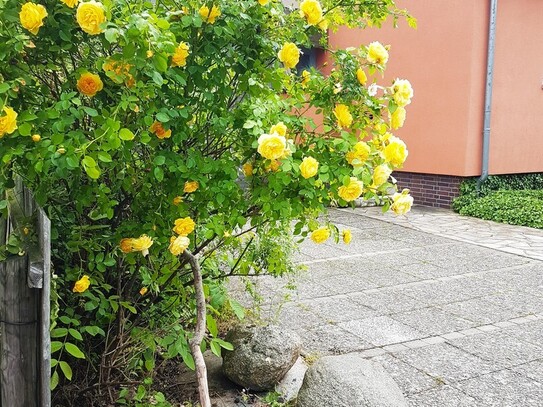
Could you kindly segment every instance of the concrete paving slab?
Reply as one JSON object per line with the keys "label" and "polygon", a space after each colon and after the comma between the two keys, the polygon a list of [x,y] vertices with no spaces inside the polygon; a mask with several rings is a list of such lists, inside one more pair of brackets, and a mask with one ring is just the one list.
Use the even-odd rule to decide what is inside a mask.
{"label": "concrete paving slab", "polygon": [[333,354],[343,354],[373,348],[374,345],[360,337],[349,332],[334,324],[325,324],[312,327],[311,329],[300,332],[302,339],[304,352],[309,355],[314,356]]}
{"label": "concrete paving slab", "polygon": [[392,314],[390,317],[398,321],[415,329],[425,335],[430,336],[444,334],[474,327],[477,325],[475,322],[461,318],[435,307],[431,307],[408,312]]}
{"label": "concrete paving slab", "polygon": [[511,370],[521,374],[529,378],[543,383],[543,358],[538,360],[533,361],[511,368]]}
{"label": "concrete paving slab", "polygon": [[430,390],[424,391],[414,394],[408,395],[407,399],[409,406],[414,407],[468,407],[481,406],[480,401],[472,397],[453,387],[446,385],[440,385],[442,386]]}

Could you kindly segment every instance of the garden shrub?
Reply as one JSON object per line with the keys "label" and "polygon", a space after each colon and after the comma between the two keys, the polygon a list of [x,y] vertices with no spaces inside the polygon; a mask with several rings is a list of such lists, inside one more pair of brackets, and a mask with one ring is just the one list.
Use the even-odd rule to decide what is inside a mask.
{"label": "garden shrub", "polygon": [[472,201],[466,204],[459,209],[460,214],[509,224],[526,226],[543,229],[543,190],[506,190],[492,192],[485,196]]}
{"label": "garden shrub", "polygon": [[[225,310],[242,317],[243,309],[225,293],[223,277],[264,272],[279,275],[289,270],[290,233],[320,243],[330,238],[349,240],[349,233],[318,217],[331,204],[347,205],[360,197],[384,202],[384,208],[402,214],[409,210],[413,201],[406,190],[389,197],[391,171],[402,166],[407,156],[406,145],[390,132],[402,126],[413,92],[408,81],[400,79],[384,84],[380,83],[390,53],[379,41],[351,50],[329,50],[333,71],[326,77],[314,68],[296,72],[301,48],[309,48],[317,35],[325,49],[327,28],[379,26],[387,19],[405,18],[413,27],[415,20],[389,0],[363,2],[352,0],[304,0],[299,11],[286,9],[280,1],[257,0],[105,1],[53,0],[0,0],[0,209],[5,217],[10,206],[4,198],[20,176],[52,221],[52,252],[55,306],[52,318],[52,387],[56,389],[54,405],[95,405],[97,393],[120,397],[124,403],[149,401],[144,388],[150,381],[157,358],[179,358],[192,368],[195,362],[189,345],[205,308],[207,332],[201,346],[217,353],[231,346],[219,338],[216,320]],[[33,239],[33,229],[14,230],[12,241],[21,241],[21,248],[0,247],[0,257],[15,254]],[[201,267],[206,306],[196,307],[200,285],[191,258]],[[311,109],[324,120],[319,126],[304,113]]]}

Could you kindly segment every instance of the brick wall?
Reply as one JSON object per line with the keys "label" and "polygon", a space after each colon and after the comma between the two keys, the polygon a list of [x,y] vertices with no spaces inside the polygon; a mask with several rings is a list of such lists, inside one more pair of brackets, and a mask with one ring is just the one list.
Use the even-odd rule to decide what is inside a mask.
{"label": "brick wall", "polygon": [[440,175],[402,172],[394,172],[392,175],[397,181],[399,192],[404,188],[409,188],[416,204],[435,207],[450,208],[452,199],[458,197],[459,193],[459,185],[464,178],[457,176]]}

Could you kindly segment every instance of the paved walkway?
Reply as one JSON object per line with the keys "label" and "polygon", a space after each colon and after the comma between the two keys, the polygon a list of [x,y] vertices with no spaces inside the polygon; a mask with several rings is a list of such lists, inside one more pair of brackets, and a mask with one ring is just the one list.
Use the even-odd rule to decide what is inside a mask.
{"label": "paved walkway", "polygon": [[380,215],[377,208],[331,210],[331,218],[340,228],[349,227],[354,234],[350,245],[327,243],[320,245],[307,241],[302,246],[298,261],[306,265],[308,269],[295,279],[296,290],[286,288],[292,281],[262,277],[257,278],[258,289],[268,299],[261,309],[268,319],[297,331],[303,339],[305,356],[358,352],[379,361],[397,382],[406,395],[411,406],[447,407],[472,406],[526,407],[543,405],[543,231],[463,218],[449,211],[415,208],[407,219]]}

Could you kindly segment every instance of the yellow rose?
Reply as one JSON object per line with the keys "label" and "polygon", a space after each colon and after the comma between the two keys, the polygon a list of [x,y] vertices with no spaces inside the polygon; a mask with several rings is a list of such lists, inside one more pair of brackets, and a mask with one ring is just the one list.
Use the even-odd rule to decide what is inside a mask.
{"label": "yellow rose", "polygon": [[5,106],[3,108],[3,113],[0,117],[0,138],[7,134],[11,134],[18,128],[17,125],[16,119],[18,115],[11,107]]}
{"label": "yellow rose", "polygon": [[271,126],[269,133],[272,134],[276,133],[277,134],[281,136],[286,137],[287,132],[287,128],[285,124],[283,122],[279,122],[276,124]]}
{"label": "yellow rose", "polygon": [[195,223],[190,217],[186,217],[184,218],[180,218],[176,219],[174,223],[175,225],[173,229],[173,231],[179,235],[185,235],[185,236],[193,232],[195,228]]}
{"label": "yellow rose", "polygon": [[363,190],[363,183],[356,178],[351,176],[348,186],[342,185],[338,191],[338,195],[344,200],[348,202],[353,201],[358,198],[362,194]]}
{"label": "yellow rose", "polygon": [[157,136],[157,138],[161,139],[170,138],[172,133],[171,129],[165,130],[161,122],[156,121],[150,126],[149,131],[151,132]]}
{"label": "yellow rose", "polygon": [[183,203],[183,198],[181,196],[177,196],[173,198],[172,203],[176,206],[178,206],[182,201]]}
{"label": "yellow rose", "polygon": [[170,240],[169,250],[173,255],[177,256],[184,252],[189,246],[190,244],[190,239],[183,235],[181,235],[176,237],[172,236]]}
{"label": "yellow rose", "polygon": [[280,135],[276,133],[270,134],[263,134],[259,137],[258,142],[258,153],[262,155],[265,159],[275,160],[280,158],[284,155],[286,147],[286,141],[285,137]]}
{"label": "yellow rose", "polygon": [[360,68],[358,68],[356,72],[357,79],[358,81],[361,85],[365,85],[367,81],[367,77],[365,71]]}
{"label": "yellow rose", "polygon": [[100,27],[106,20],[104,6],[100,3],[93,0],[84,3],[80,3],[77,9],[76,15],[76,19],[79,25],[83,31],[91,35],[95,35],[99,34],[104,31]]}
{"label": "yellow rose", "polygon": [[413,204],[413,198],[409,194],[409,189],[405,189],[400,193],[395,193],[393,196],[393,202],[390,208],[396,215],[403,215],[410,211]]}
{"label": "yellow rose", "polygon": [[334,114],[337,119],[337,123],[340,128],[348,128],[351,126],[353,119],[352,115],[350,113],[349,109],[346,105],[342,104],[337,104],[334,110]]}
{"label": "yellow rose", "polygon": [[283,45],[282,49],[278,52],[278,56],[279,60],[283,63],[285,68],[289,69],[293,68],[298,64],[300,56],[300,51],[294,43],[288,42]]}
{"label": "yellow rose", "polygon": [[242,170],[245,176],[245,177],[249,177],[253,175],[253,167],[251,163],[246,163],[242,166]]}
{"label": "yellow rose", "polygon": [[369,63],[374,64],[380,65],[384,65],[388,62],[389,54],[385,47],[380,43],[376,41],[369,44],[368,47],[367,59]]}
{"label": "yellow rose", "polygon": [[300,166],[300,171],[302,176],[306,179],[307,179],[316,175],[318,171],[319,164],[317,160],[312,157],[305,157],[302,162]]}
{"label": "yellow rose", "polygon": [[383,153],[386,162],[390,163],[395,167],[401,167],[405,161],[408,155],[408,151],[406,146],[404,142],[400,139],[392,135],[388,140],[389,144],[384,148]]}
{"label": "yellow rose", "polygon": [[90,73],[86,72],[88,73],[83,73],[80,77],[77,82],[77,87],[80,92],[85,95],[91,97],[103,89],[103,83],[99,75]]}
{"label": "yellow rose", "polygon": [[262,6],[266,6],[264,5],[268,4],[269,0],[258,0],[258,3]]}
{"label": "yellow rose", "polygon": [[26,30],[37,36],[39,30],[43,25],[43,20],[48,14],[44,6],[40,4],[36,4],[31,2],[28,2],[22,5],[19,15],[21,24]]}
{"label": "yellow rose", "polygon": [[398,106],[392,115],[390,115],[390,124],[392,129],[397,129],[401,128],[404,124],[406,117],[406,111],[404,107]]}
{"label": "yellow rose", "polygon": [[148,249],[153,245],[153,240],[148,236],[144,234],[139,237],[140,238],[132,239],[131,245],[134,252],[139,251],[145,256],[149,253]]}
{"label": "yellow rose", "polygon": [[120,242],[119,244],[120,248],[123,253],[128,253],[132,252],[132,243],[133,239],[131,238],[123,238]]}
{"label": "yellow rose", "polygon": [[319,23],[322,19],[322,9],[320,3],[316,0],[303,0],[300,6],[300,16],[306,19],[309,25],[315,25]]}
{"label": "yellow rose", "polygon": [[303,69],[301,77],[302,76],[301,84],[304,89],[309,83],[310,81],[310,75],[309,71]]}
{"label": "yellow rose", "polygon": [[186,60],[189,54],[189,45],[185,42],[181,42],[176,49],[174,54],[172,57],[172,61],[171,65],[175,67],[182,67],[186,65]]}
{"label": "yellow rose", "polygon": [[318,244],[322,243],[327,240],[330,236],[330,230],[326,227],[322,227],[318,229],[317,229],[311,233],[310,237],[312,241]]}
{"label": "yellow rose", "polygon": [[199,187],[199,183],[196,181],[186,181],[184,185],[184,192],[187,193],[191,193],[196,191]]}
{"label": "yellow rose", "polygon": [[393,98],[395,102],[398,106],[403,107],[411,103],[411,99],[413,96],[413,90],[411,85],[408,80],[400,79],[396,79],[392,86]]}
{"label": "yellow rose", "polygon": [[199,13],[203,20],[211,24],[213,24],[215,21],[221,14],[220,8],[216,6],[212,6],[211,10],[206,6],[204,5],[199,9]]}
{"label": "yellow rose", "polygon": [[[362,166],[369,156],[371,149],[369,145],[366,142],[360,141],[354,145],[353,150],[346,154],[346,158],[349,163],[355,167]],[[357,160],[357,162],[354,161]]]}
{"label": "yellow rose", "polygon": [[352,234],[351,230],[347,229],[346,229],[342,231],[342,237],[343,241],[345,244],[349,244],[351,242],[352,238]]}
{"label": "yellow rose", "polygon": [[60,1],[68,6],[68,7],[73,8],[79,3],[79,0],[62,0]]}
{"label": "yellow rose", "polygon": [[82,293],[86,291],[89,288],[90,284],[90,280],[88,275],[83,275],[80,279],[75,282],[74,286],[72,291],[78,293]]}
{"label": "yellow rose", "polygon": [[146,287],[142,287],[139,291],[140,295],[142,295],[142,296],[146,294],[148,292],[148,288]]}
{"label": "yellow rose", "polygon": [[374,170],[372,177],[374,187],[378,187],[388,181],[389,176],[391,175],[392,171],[388,165],[384,164],[377,166]]}

